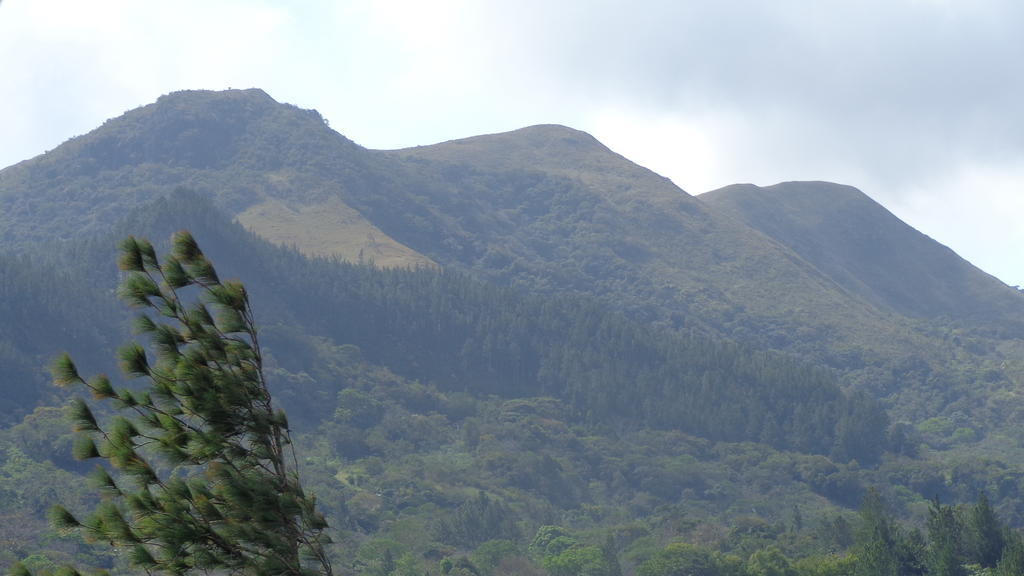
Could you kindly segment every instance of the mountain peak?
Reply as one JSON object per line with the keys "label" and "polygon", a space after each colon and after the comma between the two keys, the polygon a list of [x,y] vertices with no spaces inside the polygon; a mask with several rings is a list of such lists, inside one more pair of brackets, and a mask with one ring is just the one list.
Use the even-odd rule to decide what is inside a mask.
{"label": "mountain peak", "polygon": [[800,203],[810,207],[818,204],[835,209],[836,202],[867,203],[882,208],[879,204],[858,188],[848,185],[825,181],[789,181],[763,187],[748,183],[730,185],[701,195],[701,199],[710,200],[717,197],[728,196],[734,201],[763,202],[772,199],[784,199],[789,203]]}
{"label": "mountain peak", "polygon": [[412,155],[461,164],[478,165],[485,162],[491,168],[507,169],[513,166],[531,165],[542,169],[559,164],[569,165],[582,161],[593,161],[593,155],[606,156],[617,156],[590,134],[566,126],[554,124],[541,124],[506,132],[488,134],[453,140],[429,146],[423,146],[393,151],[400,155]]}
{"label": "mountain peak", "polygon": [[198,99],[217,100],[227,100],[278,103],[263,90],[258,88],[238,89],[229,88],[225,90],[185,90],[175,91],[159,97],[156,102],[157,105],[186,101],[194,102]]}
{"label": "mountain peak", "polygon": [[340,137],[328,128],[319,112],[277,102],[262,89],[188,90],[175,92],[162,96],[155,102],[129,111],[107,121],[99,128],[83,136],[73,139],[57,150],[57,158],[71,152],[81,160],[75,167],[90,174],[100,171],[117,170],[125,166],[156,164],[204,169],[221,168],[241,160],[262,164],[278,162],[280,143],[277,147],[264,145],[262,135],[273,133],[275,138],[298,139],[319,143]]}
{"label": "mountain peak", "polygon": [[522,139],[527,142],[539,144],[556,144],[574,147],[586,147],[606,150],[608,149],[589,133],[566,126],[557,124],[538,124],[501,134],[489,135],[494,136],[506,135],[512,138]]}
{"label": "mountain peak", "polygon": [[[120,210],[137,206],[181,186],[209,196],[232,216],[247,216],[246,224],[272,240],[304,246],[292,232],[309,230],[309,219],[329,218],[314,208],[329,203],[343,204],[338,199],[344,186],[338,176],[339,165],[360,185],[369,153],[329,128],[319,113],[276,101],[261,89],[217,91],[193,90],[174,92],[105,122],[101,127],[69,141],[43,156],[0,171],[0,237],[23,241],[42,237],[63,238],[108,227]],[[293,212],[280,216],[290,222],[284,234],[262,229],[259,214],[279,214],[278,202],[293,202]],[[338,242],[324,237],[310,253],[339,255]],[[334,216],[368,229],[360,219],[340,207]],[[374,229],[375,246],[387,244],[386,235]],[[43,222],[28,222],[25,213],[37,212]]]}
{"label": "mountain peak", "polygon": [[501,133],[488,134],[423,146],[392,151],[387,154],[404,158],[474,167],[478,169],[505,171],[533,171],[583,181],[595,191],[606,198],[615,197],[625,200],[632,198],[639,189],[649,201],[675,203],[681,198],[689,196],[667,179],[617,154],[588,133],[562,125],[552,124],[541,124]]}
{"label": "mountain peak", "polygon": [[304,113],[323,121],[316,111],[305,111],[291,105],[279,103],[260,88],[247,89],[209,90],[185,90],[173,92],[159,97],[155,102],[129,111],[118,117],[108,120],[96,133],[101,133],[110,126],[136,128],[152,128],[154,123],[173,132],[173,125],[179,124],[182,129],[203,129],[208,126],[231,124],[245,124],[282,110]]}

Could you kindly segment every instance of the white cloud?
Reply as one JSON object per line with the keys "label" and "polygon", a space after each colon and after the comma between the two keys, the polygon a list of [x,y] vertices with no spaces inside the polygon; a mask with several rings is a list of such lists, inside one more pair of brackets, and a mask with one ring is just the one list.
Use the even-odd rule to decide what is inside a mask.
{"label": "white cloud", "polygon": [[0,159],[6,165],[53,147],[68,138],[87,131],[126,110],[150,102],[165,92],[192,87],[220,88],[260,81],[264,71],[279,68],[282,63],[275,61],[272,40],[284,12],[252,2],[214,3],[197,2],[145,3],[112,0],[86,3],[75,0],[8,0],[0,10],[0,59],[7,64],[2,88],[4,125],[18,127],[19,140],[7,140],[0,148]]}
{"label": "white cloud", "polygon": [[724,125],[724,120],[685,119],[675,115],[646,115],[638,111],[614,108],[597,110],[586,121],[591,134],[605,143],[618,143],[614,151],[630,159],[643,159],[642,165],[666,177],[691,194],[697,194],[731,183],[725,176],[722,164],[729,152],[722,147],[721,137]]}

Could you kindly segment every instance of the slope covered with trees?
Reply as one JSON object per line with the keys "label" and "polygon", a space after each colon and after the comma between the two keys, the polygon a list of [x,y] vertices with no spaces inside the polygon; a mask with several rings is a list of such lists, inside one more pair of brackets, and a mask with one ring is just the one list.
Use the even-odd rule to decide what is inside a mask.
{"label": "slope covered with trees", "polygon": [[[367,360],[405,377],[418,379],[444,390],[509,398],[539,396],[558,398],[571,406],[576,419],[596,425],[676,429],[717,440],[754,440],[807,452],[828,453],[840,444],[860,437],[856,457],[874,461],[885,447],[885,417],[880,408],[859,395],[856,401],[844,395],[830,373],[788,357],[693,333],[686,336],[638,324],[586,298],[530,298],[456,273],[424,269],[381,269],[349,263],[306,259],[294,251],[269,246],[216,213],[214,208],[194,194],[180,192],[123,227],[172,228],[171,222],[187,222],[208,236],[209,252],[230,263],[228,273],[257,279],[250,284],[272,327],[359,347]],[[284,368],[300,371],[309,352],[271,335],[269,344]],[[56,353],[61,343],[48,340],[45,324],[37,324],[35,333],[20,331],[22,345]],[[80,269],[102,269],[99,253],[107,241],[96,241],[72,256]],[[110,321],[92,327],[109,331],[92,344],[110,342]],[[845,416],[861,411],[865,420],[853,426]],[[63,284],[68,292],[83,282],[71,276]],[[308,390],[315,418],[317,390]],[[839,440],[839,430],[851,427],[849,440]],[[31,291],[21,295],[34,303]]]}
{"label": "slope covered with trees", "polygon": [[[972,508],[927,507],[928,493],[939,489],[945,499],[970,500],[991,489],[1005,515],[1019,501],[1020,471],[964,465],[947,481],[943,464],[913,457],[916,445],[888,426],[879,406],[866,398],[844,395],[828,373],[786,357],[696,335],[683,337],[637,324],[588,300],[526,297],[456,274],[429,269],[384,270],[338,262],[313,261],[255,238],[193,194],[181,193],[135,214],[124,226],[158,233],[185,225],[197,231],[222,274],[248,278],[265,345],[268,379],[302,433],[297,438],[303,476],[339,534],[331,552],[342,571],[388,574],[418,570],[498,574],[543,570],[551,574],[615,573],[667,574],[692,562],[736,574],[759,574],[766,564],[794,571],[869,565],[910,546],[900,562],[932,562],[921,534],[897,526],[889,511],[859,519],[851,513],[872,483],[880,485],[901,516],[945,523],[965,534]],[[59,414],[40,408],[0,434],[5,453],[0,474],[3,514],[20,525],[42,527],[37,515],[56,498],[87,509],[90,497],[72,478],[83,471],[54,447],[67,440]],[[22,534],[10,536],[11,550],[37,568],[65,558],[121,569],[126,567],[73,542]],[[99,258],[115,243],[105,238],[68,253],[68,269],[93,270],[100,287],[118,278],[100,272]],[[980,555],[968,537],[955,541],[955,560],[965,563]],[[870,522],[885,522],[880,542],[853,533],[871,533]],[[828,556],[828,550],[848,550],[844,557]],[[34,483],[24,483],[25,474],[39,475]],[[55,268],[64,258],[50,252]]]}

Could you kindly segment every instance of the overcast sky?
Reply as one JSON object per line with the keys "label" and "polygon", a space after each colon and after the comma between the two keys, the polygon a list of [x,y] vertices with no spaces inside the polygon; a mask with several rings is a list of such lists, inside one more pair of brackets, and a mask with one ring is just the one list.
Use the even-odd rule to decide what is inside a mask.
{"label": "overcast sky", "polygon": [[0,11],[0,167],[32,157],[172,90],[261,87],[277,100],[319,110],[337,131],[369,148],[397,148],[546,123],[560,123],[589,132],[617,152],[668,177],[692,195],[739,181],[767,185],[788,180],[824,179],[857,186],[912,225],[1013,286],[1024,282],[1024,3],[1010,0],[707,1],[519,0],[502,1],[392,0],[334,1],[180,0],[169,2],[126,0],[1,0]]}

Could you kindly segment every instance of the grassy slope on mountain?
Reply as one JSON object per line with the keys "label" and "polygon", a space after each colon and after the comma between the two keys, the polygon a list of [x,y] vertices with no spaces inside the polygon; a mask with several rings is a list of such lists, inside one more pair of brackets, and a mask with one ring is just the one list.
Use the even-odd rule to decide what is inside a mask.
{"label": "grassy slope on mountain", "polygon": [[[698,199],[715,209],[757,229],[792,250],[850,293],[856,294],[879,307],[906,316],[942,350],[948,353],[940,364],[923,362],[919,358],[903,364],[907,377],[890,380],[874,371],[858,379],[878,397],[887,397],[907,415],[932,415],[931,425],[953,429],[965,426],[996,431],[998,437],[1018,427],[1023,418],[1016,407],[1019,386],[1024,380],[1024,364],[1020,359],[1024,329],[1024,296],[966,262],[949,249],[913,229],[855,188],[822,182],[790,182],[762,188],[747,184],[735,185],[701,195]],[[999,437],[991,439],[1001,452],[1014,441]]]}

